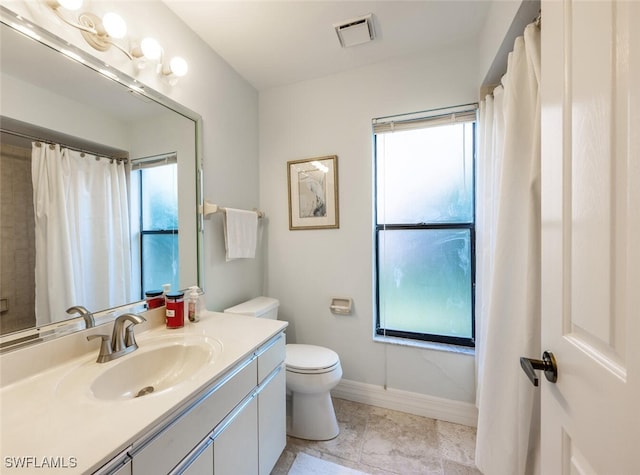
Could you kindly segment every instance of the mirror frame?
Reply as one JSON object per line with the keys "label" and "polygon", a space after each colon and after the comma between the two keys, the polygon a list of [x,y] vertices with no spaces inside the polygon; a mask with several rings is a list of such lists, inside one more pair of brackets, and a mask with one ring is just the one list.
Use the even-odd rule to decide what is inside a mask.
{"label": "mirror frame", "polygon": [[[202,265],[203,239],[203,216],[201,212],[203,201],[202,136],[202,117],[194,111],[140,82],[54,34],[17,14],[0,4],[0,23],[25,36],[84,66],[88,67],[96,73],[129,89],[134,94],[138,94],[193,121],[195,128],[196,177],[195,175],[196,209],[192,211],[197,214],[196,221],[197,225],[196,234],[197,249],[196,254],[196,268],[198,284],[201,288],[204,282]],[[66,320],[15,332],[0,336],[0,353],[3,353],[64,336],[86,329],[82,316]],[[121,306],[95,313],[96,326],[109,323],[121,313],[146,311],[145,301],[136,301]],[[36,37],[28,32],[35,33]],[[72,56],[64,52],[70,52]]]}

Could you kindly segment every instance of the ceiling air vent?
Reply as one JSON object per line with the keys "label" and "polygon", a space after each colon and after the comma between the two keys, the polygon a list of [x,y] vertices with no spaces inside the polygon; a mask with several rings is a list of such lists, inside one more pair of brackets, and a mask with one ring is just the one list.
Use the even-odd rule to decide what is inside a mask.
{"label": "ceiling air vent", "polygon": [[341,45],[344,48],[372,41],[375,37],[373,25],[372,14],[369,14],[365,16],[334,25],[337,34]]}

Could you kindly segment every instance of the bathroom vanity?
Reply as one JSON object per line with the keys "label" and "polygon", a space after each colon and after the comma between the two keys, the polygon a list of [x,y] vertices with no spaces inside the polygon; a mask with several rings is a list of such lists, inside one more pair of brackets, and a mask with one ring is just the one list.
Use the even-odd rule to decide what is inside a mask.
{"label": "bathroom vanity", "polygon": [[[149,320],[136,333],[139,349],[108,363],[96,363],[99,344],[85,341],[88,335],[108,332],[104,327],[98,327],[50,342],[4,354],[0,358],[0,364],[23,364],[23,373],[4,374],[0,398],[2,412],[1,431],[2,473],[44,473],[51,467],[66,473],[124,474],[269,474],[286,444],[285,385],[285,322],[205,311],[199,323],[185,323],[185,328],[169,330],[162,324],[162,308],[142,314]],[[67,353],[64,361],[56,362],[63,344]],[[55,365],[47,367],[45,361],[53,361]]]}

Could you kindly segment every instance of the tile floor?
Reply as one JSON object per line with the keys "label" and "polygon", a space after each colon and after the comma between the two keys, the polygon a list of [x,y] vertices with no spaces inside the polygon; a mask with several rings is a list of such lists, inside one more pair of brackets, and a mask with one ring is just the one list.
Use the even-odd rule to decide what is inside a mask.
{"label": "tile floor", "polygon": [[475,439],[476,432],[474,428],[413,415],[396,411],[334,398],[333,402],[341,432],[338,437],[330,441],[314,442],[288,437],[285,449],[271,475],[286,475],[298,451],[373,475],[410,474],[431,475],[481,475],[474,465]]}

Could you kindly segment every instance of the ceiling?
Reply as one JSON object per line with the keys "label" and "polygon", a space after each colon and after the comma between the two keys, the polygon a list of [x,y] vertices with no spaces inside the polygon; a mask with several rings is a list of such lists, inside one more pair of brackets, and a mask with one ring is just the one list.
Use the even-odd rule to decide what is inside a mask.
{"label": "ceiling", "polygon": [[[491,5],[489,0],[364,1],[356,0],[328,1],[293,0],[285,1],[263,0],[163,0],[165,4],[237,71],[259,91],[332,74],[401,56],[412,55],[453,44],[476,41],[482,29]],[[333,25],[372,13],[376,40],[348,48],[341,47]]]}

